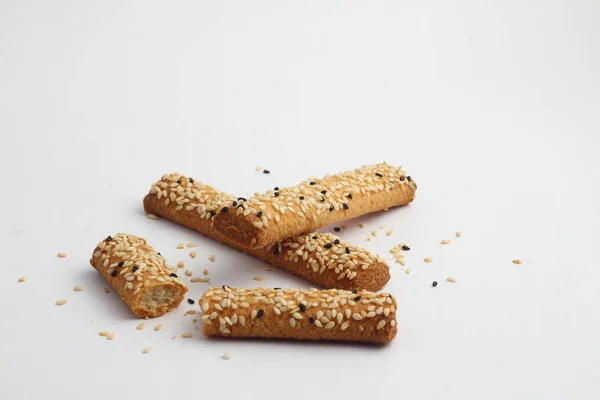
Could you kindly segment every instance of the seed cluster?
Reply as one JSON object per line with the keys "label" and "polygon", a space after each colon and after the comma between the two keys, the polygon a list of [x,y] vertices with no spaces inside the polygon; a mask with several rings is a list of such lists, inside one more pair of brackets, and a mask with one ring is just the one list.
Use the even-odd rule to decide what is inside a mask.
{"label": "seed cluster", "polygon": [[391,249],[390,252],[394,257],[396,262],[402,265],[403,266],[405,266],[404,255],[402,251],[410,250],[410,248],[403,243],[401,242]]}
{"label": "seed cluster", "polygon": [[338,275],[338,280],[346,278],[352,281],[361,271],[365,271],[371,266],[381,263],[385,264],[379,256],[371,254],[365,249],[352,245],[336,236],[330,233],[319,234],[315,233],[308,233],[283,240],[275,245],[268,246],[266,251],[273,251],[274,254],[285,253],[284,260],[296,262],[303,260],[306,264],[306,268],[310,268],[315,272],[322,273],[331,270]]}
{"label": "seed cluster", "polygon": [[171,282],[185,287],[183,281],[174,272],[174,268],[166,264],[165,258],[155,251],[152,247],[147,244],[146,240],[129,234],[119,233],[113,237],[109,237],[99,243],[91,261],[98,269],[102,268],[106,269],[106,275],[123,282],[123,290],[133,290],[134,296],[145,286],[149,286],[153,280],[163,283]]}
{"label": "seed cluster", "polygon": [[201,306],[203,313],[202,319],[205,324],[219,323],[219,333],[226,335],[231,334],[231,330],[250,323],[242,313],[247,314],[249,309],[251,320],[259,319],[267,313],[273,318],[280,318],[288,323],[292,328],[333,329],[346,330],[350,325],[362,320],[373,318],[377,319],[377,329],[382,329],[388,323],[393,327],[396,323],[394,317],[396,306],[394,298],[388,294],[381,294],[365,291],[359,292],[334,289],[320,291],[316,289],[304,290],[287,289],[287,290],[262,288],[252,289],[231,288],[226,285],[221,288],[210,288],[203,296],[201,300]]}
{"label": "seed cluster", "polygon": [[[336,210],[348,210],[351,206],[353,196],[360,195],[366,195],[383,191],[392,191],[400,185],[411,185],[417,187],[409,176],[408,178],[401,167],[395,167],[382,163],[328,176],[321,179],[309,179],[296,186],[288,188],[281,188],[277,187],[263,194],[259,194],[244,201],[235,206],[237,215],[254,215],[256,220],[251,223],[259,229],[268,228],[270,223],[278,223],[285,213],[291,213],[303,218],[312,218],[316,221],[318,215]],[[229,207],[223,207],[220,212],[230,212]]]}

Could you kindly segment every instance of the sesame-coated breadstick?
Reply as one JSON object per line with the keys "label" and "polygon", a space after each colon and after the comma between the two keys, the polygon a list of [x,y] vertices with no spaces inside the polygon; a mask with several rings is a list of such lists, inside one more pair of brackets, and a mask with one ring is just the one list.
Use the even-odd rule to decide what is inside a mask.
{"label": "sesame-coated breadstick", "polygon": [[250,337],[313,340],[336,340],[378,343],[388,343],[394,338],[397,332],[395,315],[397,306],[395,298],[389,294],[379,294],[367,291],[355,292],[335,289],[325,290],[268,289],[264,288],[248,289],[224,287],[212,288],[205,292],[200,302],[202,311],[203,333],[208,336],[243,337]]}
{"label": "sesame-coated breadstick", "polygon": [[167,265],[163,257],[147,244],[146,240],[129,234],[119,233],[113,237],[109,236],[98,244],[89,263],[98,271],[113,288],[132,311],[139,317],[157,317],[177,307],[183,299],[188,289],[182,280],[175,273],[173,268]]}
{"label": "sesame-coated breadstick", "polygon": [[395,167],[382,163],[318,179],[309,179],[294,187],[270,190],[263,194],[256,195],[243,202],[240,208],[223,207],[214,218],[213,225],[218,232],[231,241],[242,247],[249,248],[264,247],[272,243],[306,232],[314,230],[326,225],[397,206],[407,205],[415,198],[416,185],[401,167]]}
{"label": "sesame-coated breadstick", "polygon": [[211,227],[211,220],[216,211],[226,206],[232,208],[239,207],[243,202],[244,198],[234,198],[198,181],[179,174],[167,174],[159,181],[153,184],[148,195],[144,199],[145,212],[161,216],[174,222],[195,230],[213,239],[245,252],[270,264],[289,271],[325,288],[360,289],[375,291],[381,289],[390,279],[389,267],[379,256],[373,255],[361,248],[352,245],[329,233],[322,234],[314,233],[303,234],[260,249],[242,249],[228,241]]}

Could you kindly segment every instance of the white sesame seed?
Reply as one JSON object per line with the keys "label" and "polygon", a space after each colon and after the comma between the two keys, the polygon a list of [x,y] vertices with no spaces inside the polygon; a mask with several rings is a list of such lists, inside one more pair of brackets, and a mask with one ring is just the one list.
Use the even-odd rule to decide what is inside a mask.
{"label": "white sesame seed", "polygon": [[455,235],[457,238],[461,237],[462,233],[459,231],[458,230],[455,234]]}
{"label": "white sesame seed", "polygon": [[154,331],[160,331],[162,328],[162,324],[159,324],[154,327]]}
{"label": "white sesame seed", "polygon": [[355,312],[352,316],[353,319],[356,320],[362,320],[363,318],[360,314],[356,313]]}
{"label": "white sesame seed", "polygon": [[100,333],[99,331],[99,336],[105,337],[109,335],[109,332],[105,331],[101,331]]}
{"label": "white sesame seed", "polygon": [[197,252],[193,251],[189,253],[190,257],[192,258],[196,258],[196,253]]}
{"label": "white sesame seed", "polygon": [[389,231],[387,232],[386,233],[387,236],[391,236],[395,233],[393,231]]}
{"label": "white sesame seed", "polygon": [[184,268],[185,264],[183,261],[179,261],[177,265],[178,268]]}
{"label": "white sesame seed", "polygon": [[210,279],[209,278],[193,277],[195,278],[191,278],[190,281],[191,282],[195,283],[198,282],[206,283],[210,281]]}
{"label": "white sesame seed", "polygon": [[186,270],[185,273],[186,276],[192,276],[192,272],[190,270]]}
{"label": "white sesame seed", "polygon": [[516,259],[512,261],[514,264],[522,264],[522,261],[520,259]]}
{"label": "white sesame seed", "polygon": [[144,323],[141,323],[137,325],[136,328],[137,330],[141,330],[144,329]]}
{"label": "white sesame seed", "polygon": [[215,256],[216,255],[213,254],[209,255],[209,260],[212,262],[216,261],[215,260]]}
{"label": "white sesame seed", "polygon": [[301,320],[299,319],[303,319],[302,315],[300,313],[296,312],[295,312],[292,314],[293,318]]}
{"label": "white sesame seed", "polygon": [[342,330],[346,330],[348,328],[349,324],[349,322],[347,321],[343,323],[342,322],[341,329]]}
{"label": "white sesame seed", "polygon": [[263,281],[264,279],[264,277],[260,275],[256,276],[255,277],[254,275],[253,280],[258,281]]}
{"label": "white sesame seed", "polygon": [[177,247],[177,249],[182,249],[186,246],[182,243],[180,243]]}
{"label": "white sesame seed", "polygon": [[62,258],[66,258],[67,256],[67,254],[63,252],[59,252],[57,255],[57,257]]}
{"label": "white sesame seed", "polygon": [[18,282],[22,283],[26,281],[26,278],[24,277],[22,277],[18,279]]}
{"label": "white sesame seed", "polygon": [[378,234],[379,233],[375,230],[371,232],[372,236],[376,237]]}
{"label": "white sesame seed", "polygon": [[149,219],[156,220],[159,218],[154,214],[150,213],[147,215]]}
{"label": "white sesame seed", "polygon": [[75,286],[73,290],[76,291],[82,291],[83,289],[83,287],[81,286]]}
{"label": "white sesame seed", "polygon": [[67,304],[65,303],[68,301],[64,300],[57,300],[55,304],[60,306],[61,305]]}
{"label": "white sesame seed", "polygon": [[429,257],[425,257],[427,258],[424,258],[424,262],[427,262],[428,263],[433,261],[433,258]]}
{"label": "white sesame seed", "polygon": [[226,360],[230,360],[231,358],[231,357],[230,353],[226,352],[222,355],[222,358]]}
{"label": "white sesame seed", "polygon": [[441,240],[441,244],[444,245],[448,244],[452,241],[445,239],[443,240]]}
{"label": "white sesame seed", "polygon": [[452,283],[456,282],[456,279],[454,277],[448,276],[446,279],[447,281]]}
{"label": "white sesame seed", "polygon": [[194,248],[198,246],[194,243],[190,243],[192,242],[188,243],[187,243],[186,247],[190,248]]}
{"label": "white sesame seed", "polygon": [[191,338],[193,335],[190,333],[184,333],[180,336],[182,336],[182,338]]}
{"label": "white sesame seed", "polygon": [[291,327],[295,327],[296,325],[296,320],[294,318],[290,318],[289,323]]}
{"label": "white sesame seed", "polygon": [[143,354],[147,354],[151,352],[152,349],[150,348],[144,348],[143,350]]}
{"label": "white sesame seed", "polygon": [[377,325],[377,330],[380,330],[384,328],[386,324],[386,321],[385,320],[381,320]]}
{"label": "white sesame seed", "polygon": [[107,340],[111,340],[112,341],[114,339],[115,335],[115,333],[111,333],[107,335],[106,338]]}
{"label": "white sesame seed", "polygon": [[334,327],[335,326],[335,322],[334,321],[330,321],[323,327],[326,329],[330,329]]}

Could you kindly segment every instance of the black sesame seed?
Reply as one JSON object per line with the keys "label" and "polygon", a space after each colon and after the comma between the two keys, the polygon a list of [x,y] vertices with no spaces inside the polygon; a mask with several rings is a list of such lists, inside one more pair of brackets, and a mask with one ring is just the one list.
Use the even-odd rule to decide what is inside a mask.
{"label": "black sesame seed", "polygon": [[341,228],[339,227],[334,227],[334,231],[339,232],[341,231]]}
{"label": "black sesame seed", "polygon": [[263,213],[264,212],[260,211],[255,215],[259,218],[262,217]]}
{"label": "black sesame seed", "polygon": [[227,290],[225,289],[229,287],[226,285],[222,285],[222,289],[225,290]]}
{"label": "black sesame seed", "polygon": [[321,192],[322,194],[326,194],[328,192],[326,190],[322,190]]}
{"label": "black sesame seed", "polygon": [[345,250],[346,254],[350,254],[350,250],[349,247],[346,247]]}
{"label": "black sesame seed", "polygon": [[306,198],[304,196],[300,196],[299,198],[300,200],[304,200]]}
{"label": "black sesame seed", "polygon": [[181,184],[182,183],[181,180],[177,180],[177,184]]}
{"label": "black sesame seed", "polygon": [[335,245],[338,245],[340,242],[339,238],[338,240],[337,238],[334,242]]}
{"label": "black sesame seed", "polygon": [[329,210],[332,211],[334,211],[334,206],[330,206]]}
{"label": "black sesame seed", "polygon": [[256,316],[257,318],[261,318],[264,314],[264,310],[262,309],[260,309],[257,314]]}
{"label": "black sesame seed", "polygon": [[279,196],[279,192],[274,192],[274,196],[277,197]]}
{"label": "black sesame seed", "polygon": [[381,178],[382,176],[383,178],[383,175],[379,173],[376,173],[375,175]]}
{"label": "black sesame seed", "polygon": [[111,273],[111,275],[112,277],[116,277],[117,275],[117,270],[113,270]]}
{"label": "black sesame seed", "polygon": [[234,206],[234,207],[238,205],[237,201],[233,201],[232,206]]}
{"label": "black sesame seed", "polygon": [[352,194],[348,194],[347,197],[347,198],[352,199]]}
{"label": "black sesame seed", "polygon": [[353,289],[352,292],[352,293],[356,294],[357,293],[357,289]]}
{"label": "black sesame seed", "polygon": [[315,318],[311,317],[309,319],[309,323],[314,324],[315,322]]}
{"label": "black sesame seed", "polygon": [[194,304],[195,302],[193,299],[189,298],[187,300],[189,304]]}
{"label": "black sesame seed", "polygon": [[263,172],[264,174],[268,174],[271,172],[268,170],[264,169]]}
{"label": "black sesame seed", "polygon": [[437,281],[433,281],[432,284],[433,287],[436,287],[438,283]]}
{"label": "black sesame seed", "polygon": [[160,256],[161,256],[161,253],[160,252],[156,253]]}
{"label": "black sesame seed", "polygon": [[240,201],[246,201],[247,199],[243,197],[238,197],[237,200]]}
{"label": "black sesame seed", "polygon": [[344,210],[348,210],[349,208],[348,204],[347,203],[343,203],[343,208]]}
{"label": "black sesame seed", "polygon": [[323,197],[321,197],[320,200],[321,202],[325,202],[326,199]]}
{"label": "black sesame seed", "polygon": [[275,191],[279,191],[280,189],[280,188],[276,186],[274,189]]}
{"label": "black sesame seed", "polygon": [[139,268],[138,266],[133,266],[132,268],[132,272],[136,272]]}
{"label": "black sesame seed", "polygon": [[239,203],[241,204],[238,204],[238,206],[236,208],[240,209],[238,208],[243,207],[243,203]]}
{"label": "black sesame seed", "polygon": [[274,255],[278,255],[279,253],[279,247],[277,246],[276,248],[275,246]]}
{"label": "black sesame seed", "polygon": [[281,288],[279,287],[275,287],[274,290],[281,290]]}
{"label": "black sesame seed", "polygon": [[305,312],[306,310],[306,308],[304,304],[300,303],[299,304],[299,308],[301,312]]}
{"label": "black sesame seed", "polygon": [[118,263],[117,266],[119,267],[123,267],[124,263],[124,261],[122,261]]}
{"label": "black sesame seed", "polygon": [[214,211],[210,211],[210,215],[214,217],[216,214],[216,212]]}
{"label": "black sesame seed", "polygon": [[317,238],[317,235],[315,235],[311,238],[314,240],[318,239]]}
{"label": "black sesame seed", "polygon": [[109,235],[106,239],[106,241],[108,241],[112,240],[112,237],[110,236]]}
{"label": "black sesame seed", "polygon": [[409,249],[411,248],[405,245],[403,245],[402,248],[402,250],[407,251],[411,250]]}
{"label": "black sesame seed", "polygon": [[178,278],[177,274],[173,273],[172,274],[171,272],[170,277]]}
{"label": "black sesame seed", "polygon": [[311,180],[310,185],[315,185],[316,184],[313,180],[312,182]]}
{"label": "black sesame seed", "polygon": [[359,301],[361,298],[360,294],[358,297],[357,295],[354,299],[354,301]]}
{"label": "black sesame seed", "polygon": [[229,212],[227,211],[229,210],[228,207],[223,207],[221,211],[223,213]]}
{"label": "black sesame seed", "polygon": [[325,243],[324,248],[328,249],[332,248],[333,245],[330,243],[327,244],[326,245]]}
{"label": "black sesame seed", "polygon": [[192,183],[194,183],[194,180],[191,178],[189,178],[189,182]]}
{"label": "black sesame seed", "polygon": [[399,180],[400,178],[400,181],[404,181],[405,179],[405,177],[404,176],[400,176]]}
{"label": "black sesame seed", "polygon": [[413,179],[409,176],[407,176],[407,179],[410,183],[412,180]]}

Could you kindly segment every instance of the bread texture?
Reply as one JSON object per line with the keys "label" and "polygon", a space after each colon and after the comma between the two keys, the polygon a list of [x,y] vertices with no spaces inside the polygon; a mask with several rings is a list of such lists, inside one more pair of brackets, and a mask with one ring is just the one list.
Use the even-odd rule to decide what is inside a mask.
{"label": "bread texture", "polygon": [[123,233],[119,233],[113,237],[110,236],[100,242],[94,250],[90,263],[104,278],[113,288],[129,308],[139,317],[157,317],[176,308],[182,301],[188,289],[181,278],[177,276],[174,269],[166,264],[166,260],[150,246],[145,239]]}
{"label": "bread texture", "polygon": [[397,206],[403,206],[413,201],[417,186],[410,176],[407,176],[401,167],[393,167],[384,162],[325,177],[321,179],[310,178],[296,186],[282,189],[276,188],[242,201],[239,207],[221,207],[214,219],[213,226],[224,238],[243,248],[260,248],[297,235],[315,230],[326,225]]}
{"label": "bread texture", "polygon": [[263,261],[298,275],[321,287],[351,290],[355,289],[375,291],[381,289],[390,279],[389,265],[378,256],[370,253],[364,249],[353,245],[328,232],[323,234],[314,232],[301,234],[261,248],[253,249],[244,248],[228,240],[211,226],[213,218],[218,210],[227,207],[234,209],[244,203],[244,199],[231,196],[192,178],[175,173],[164,175],[161,180],[153,184],[148,195],[144,199],[144,208],[147,213],[157,215],[193,230],[229,246],[242,251]]}
{"label": "bread texture", "polygon": [[391,341],[397,335],[396,316],[396,300],[392,295],[383,293],[379,294],[366,291],[353,292],[335,289],[326,290],[268,289],[264,288],[246,289],[225,287],[219,288],[212,288],[205,292],[200,301],[204,335],[211,336],[251,338],[267,338],[309,340],[328,340],[351,341],[383,344]]}

